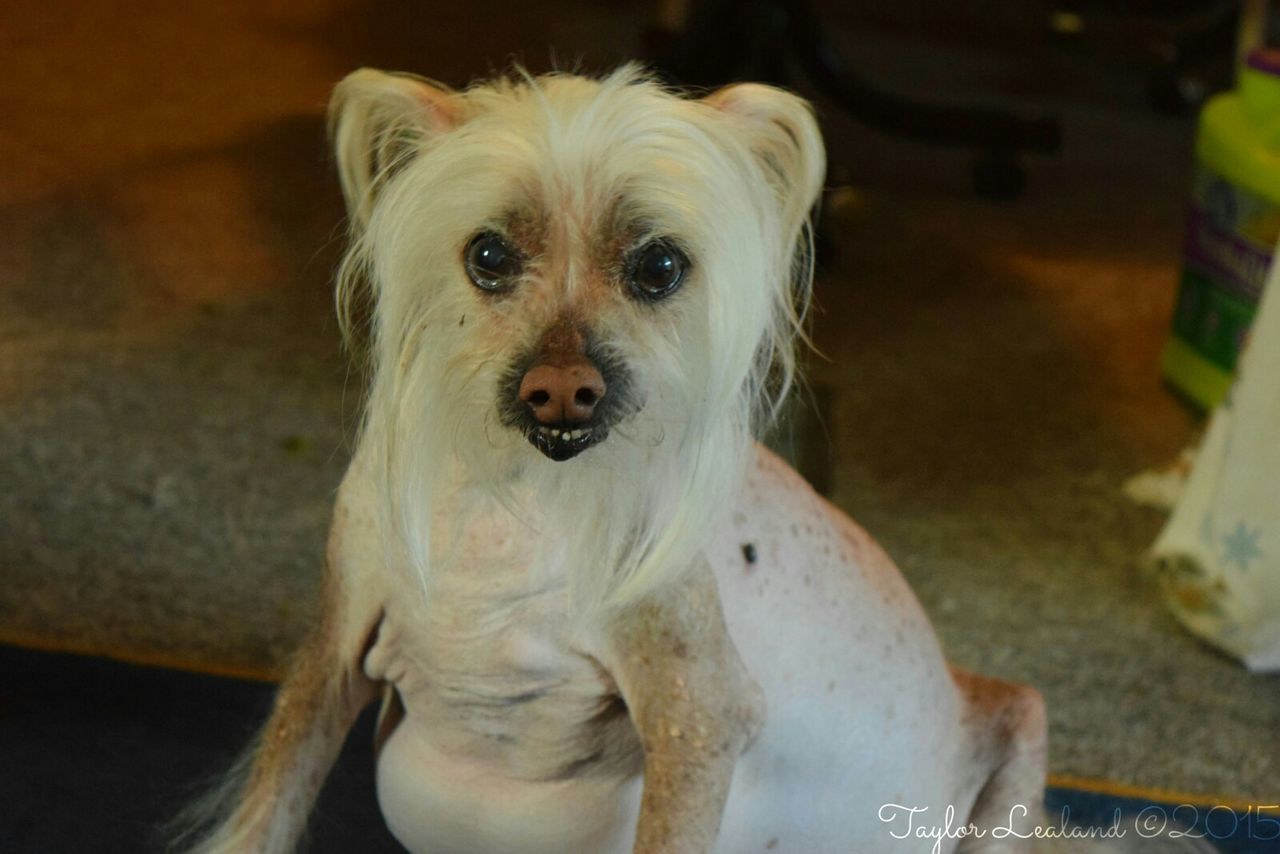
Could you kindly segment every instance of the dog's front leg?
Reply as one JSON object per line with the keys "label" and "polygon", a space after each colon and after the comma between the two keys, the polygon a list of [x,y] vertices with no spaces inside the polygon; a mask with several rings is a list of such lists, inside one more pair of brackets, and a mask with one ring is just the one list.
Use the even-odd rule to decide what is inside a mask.
{"label": "dog's front leg", "polygon": [[193,849],[193,854],[280,854],[293,851],[304,830],[311,807],[360,710],[377,695],[377,685],[364,675],[359,662],[382,613],[373,607],[370,596],[335,570],[334,542],[323,588],[320,620],[293,659],[279,689],[273,710],[254,747],[207,802],[196,806],[193,821],[205,826],[217,824]]}
{"label": "dog's front leg", "polygon": [[754,737],[764,719],[762,692],[744,668],[724,622],[716,581],[709,567],[703,561],[685,579],[618,616],[609,629],[609,667],[618,685],[644,748],[644,783],[634,854],[705,852],[713,848],[738,756]]}

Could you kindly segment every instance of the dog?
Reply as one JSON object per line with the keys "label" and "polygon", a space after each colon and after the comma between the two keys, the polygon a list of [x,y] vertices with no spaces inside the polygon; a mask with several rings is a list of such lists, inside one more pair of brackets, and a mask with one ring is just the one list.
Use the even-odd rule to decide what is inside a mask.
{"label": "dog", "polygon": [[357,70],[335,89],[329,123],[350,220],[350,246],[338,274],[338,309],[344,332],[365,342],[370,378],[360,438],[336,499],[317,625],[291,664],[259,741],[221,796],[222,812],[195,849],[204,852],[288,852],[297,846],[313,802],[358,712],[381,699],[375,742],[378,799],[390,831],[412,852],[832,852],[1025,850],[1039,821],[1046,770],[1046,709],[1037,691],[948,666],[927,617],[892,562],[871,538],[753,438],[792,388],[812,275],[810,214],[821,194],[826,155],[810,105],[769,85],[735,84],[698,98],[671,91],[632,65],[599,78],[517,72],[458,91],[409,75]]}

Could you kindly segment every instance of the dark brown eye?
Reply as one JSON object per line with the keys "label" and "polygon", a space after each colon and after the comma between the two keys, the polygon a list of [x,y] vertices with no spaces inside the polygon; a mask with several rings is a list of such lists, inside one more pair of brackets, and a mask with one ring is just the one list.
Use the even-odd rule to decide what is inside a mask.
{"label": "dark brown eye", "polygon": [[667,240],[659,239],[644,245],[633,256],[630,275],[632,287],[639,296],[649,300],[658,300],[671,294],[680,286],[688,265],[688,260],[682,252]]}
{"label": "dark brown eye", "polygon": [[499,291],[509,286],[522,270],[522,260],[516,251],[510,247],[500,235],[490,231],[485,231],[474,236],[468,244],[464,254],[466,270],[473,284],[485,291]]}

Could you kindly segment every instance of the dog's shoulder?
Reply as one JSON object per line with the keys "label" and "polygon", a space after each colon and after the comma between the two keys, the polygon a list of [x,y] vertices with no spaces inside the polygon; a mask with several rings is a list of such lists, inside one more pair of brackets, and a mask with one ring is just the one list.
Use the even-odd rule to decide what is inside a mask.
{"label": "dog's shoulder", "polygon": [[831,570],[843,573],[853,566],[861,572],[880,577],[896,586],[900,584],[900,573],[891,558],[868,532],[842,509],[821,495],[783,458],[762,444],[755,444],[754,455],[728,526],[734,542],[753,543],[752,552],[771,551],[808,565],[833,563],[842,565]]}

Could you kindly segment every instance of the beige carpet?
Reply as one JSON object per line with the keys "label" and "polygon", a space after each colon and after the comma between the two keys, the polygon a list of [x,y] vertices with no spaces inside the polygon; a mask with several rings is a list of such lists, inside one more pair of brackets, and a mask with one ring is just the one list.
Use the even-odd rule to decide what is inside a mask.
{"label": "beige carpet", "polygon": [[[533,68],[546,68],[550,43],[561,58],[616,59],[636,51],[644,4],[433,6],[414,2],[138,3],[125,10],[83,0],[54,4],[15,0],[0,10],[0,159],[0,501],[0,641],[226,672],[268,676],[306,624],[332,491],[341,472],[359,384],[348,375],[329,310],[328,284],[341,214],[323,143],[322,107],[332,82],[359,63],[414,69],[458,84],[521,51]],[[831,495],[880,537],[905,568],[956,660],[1040,686],[1051,703],[1054,772],[1206,794],[1273,799],[1280,791],[1273,741],[1280,724],[1280,679],[1252,677],[1180,632],[1138,573],[1136,558],[1159,528],[1160,516],[1125,503],[1118,486],[1129,473],[1173,457],[1193,435],[1196,422],[1158,383],[1155,364],[1171,305],[1189,158],[1190,123],[1150,117],[1131,75],[1020,39],[961,50],[950,37],[866,30],[844,34],[860,65],[914,93],[957,98],[984,91],[1054,104],[1066,121],[1065,153],[1033,163],[1028,196],[1009,205],[979,201],[967,192],[967,157],[873,135],[823,107],[833,156],[859,190],[840,194],[826,224],[836,255],[820,280],[813,382],[827,405]]]}

